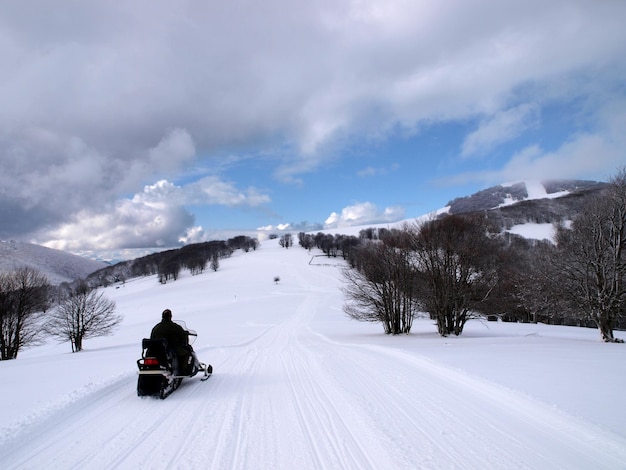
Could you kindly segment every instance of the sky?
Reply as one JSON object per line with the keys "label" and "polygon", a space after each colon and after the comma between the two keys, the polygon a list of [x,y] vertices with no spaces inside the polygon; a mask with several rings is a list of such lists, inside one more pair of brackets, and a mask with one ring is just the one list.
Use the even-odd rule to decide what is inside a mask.
{"label": "sky", "polygon": [[0,239],[25,241],[74,252],[170,247],[260,230],[271,233],[386,223],[420,216],[445,206],[449,201],[503,182],[571,178],[605,181],[626,164],[626,3],[622,1],[580,1],[395,0],[377,1],[363,0],[171,1],[94,2],[62,1],[3,2],[0,12]]}

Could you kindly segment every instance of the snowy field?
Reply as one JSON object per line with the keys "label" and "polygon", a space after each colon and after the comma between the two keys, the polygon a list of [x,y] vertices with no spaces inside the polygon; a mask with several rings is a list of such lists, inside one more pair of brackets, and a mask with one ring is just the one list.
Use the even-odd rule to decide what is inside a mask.
{"label": "snowy field", "polygon": [[[113,336],[86,340],[84,351],[72,355],[69,343],[51,343],[22,351],[17,360],[0,362],[2,393],[0,421],[0,468],[5,469],[598,469],[626,469],[626,345],[602,343],[596,329],[470,321],[461,337],[440,338],[430,320],[420,318],[409,336],[385,337],[381,325],[357,323],[343,315],[340,268],[325,264],[298,246],[285,250],[274,241],[265,241],[259,250],[222,260],[219,271],[192,276],[184,272],[179,280],[161,286],[153,276],[105,289],[126,319]],[[142,341],[166,307],[200,334],[194,346],[200,359],[213,365],[215,374],[206,382],[189,378],[166,400],[136,397],[136,365]]]}

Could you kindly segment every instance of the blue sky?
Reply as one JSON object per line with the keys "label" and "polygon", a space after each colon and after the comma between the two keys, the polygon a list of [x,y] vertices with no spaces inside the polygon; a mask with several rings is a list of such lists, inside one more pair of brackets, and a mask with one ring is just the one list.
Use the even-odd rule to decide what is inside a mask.
{"label": "blue sky", "polygon": [[8,2],[0,12],[0,103],[0,239],[18,239],[74,252],[99,252],[166,247],[246,233],[251,234],[390,222],[416,217],[445,206],[449,200],[504,182],[561,178],[605,180],[626,164],[626,2],[593,1],[395,0],[320,0],[303,2],[282,0],[217,2],[192,0],[113,2],[41,2]]}

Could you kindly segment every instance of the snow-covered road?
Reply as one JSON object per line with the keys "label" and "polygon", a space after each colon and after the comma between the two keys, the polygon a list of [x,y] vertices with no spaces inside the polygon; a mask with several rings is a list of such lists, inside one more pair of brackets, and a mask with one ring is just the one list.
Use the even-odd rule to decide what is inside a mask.
{"label": "snow-covered road", "polygon": [[[136,397],[136,372],[127,364],[104,380],[68,390],[45,412],[32,411],[5,428],[0,445],[0,463],[3,469],[22,468],[270,469],[475,469],[496,468],[539,469],[626,468],[626,440],[624,436],[530,395],[429,357],[409,348],[397,347],[374,326],[351,323],[342,315],[338,268],[310,266],[304,254],[291,250],[268,250],[223,262],[224,271],[180,280],[167,286],[142,287],[143,279],[111,293],[122,310],[155,296],[153,291],[169,291],[168,305],[180,304],[202,337],[203,328],[213,332],[210,340],[195,345],[200,358],[214,364],[216,374],[206,382],[191,378],[166,400]],[[96,341],[99,347],[80,353],[97,363],[105,358],[109,348],[138,355],[140,338],[132,345],[132,322],[127,318],[126,333]],[[282,280],[278,286],[246,284],[254,276],[235,272],[262,258],[259,269],[267,281],[278,271]],[[26,368],[38,361],[36,351],[0,369],[1,374],[17,371],[21,359]],[[224,313],[222,318],[213,316],[203,325],[199,311],[206,311],[207,304]],[[201,297],[191,295],[205,279],[203,307],[194,309]],[[242,283],[233,295],[233,283],[217,287],[219,276]],[[60,362],[79,356],[60,353],[57,346],[52,347]],[[152,321],[156,307],[143,319]]]}

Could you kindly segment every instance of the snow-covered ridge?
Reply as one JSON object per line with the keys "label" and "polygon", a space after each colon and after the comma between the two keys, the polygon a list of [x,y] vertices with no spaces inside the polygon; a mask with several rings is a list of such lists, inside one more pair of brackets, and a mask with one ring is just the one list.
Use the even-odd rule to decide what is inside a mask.
{"label": "snow-covered ridge", "polygon": [[24,266],[34,268],[46,276],[51,284],[55,285],[85,277],[91,273],[106,266],[105,263],[85,258],[61,251],[34,244],[10,240],[12,241],[0,241],[0,272],[8,272]]}
{"label": "snow-covered ridge", "polygon": [[538,181],[526,181],[513,184],[525,185],[527,196],[521,199],[513,197],[511,194],[506,194],[504,201],[497,207],[502,207],[520,202],[522,200],[554,199],[571,194],[572,191],[566,189],[550,193],[548,193],[543,183]]}
{"label": "snow-covered ridge", "polygon": [[448,204],[451,213],[463,213],[490,210],[510,206],[523,201],[536,201],[544,199],[559,199],[581,191],[601,188],[606,184],[593,181],[579,180],[562,180],[540,181],[527,180],[518,182],[506,183],[485,189],[468,196],[455,199]]}
{"label": "snow-covered ridge", "polygon": [[579,211],[587,198],[595,196],[607,184],[593,181],[571,180],[555,180],[551,181],[526,181],[507,183],[486,189],[465,197],[455,199],[441,209],[414,219],[407,219],[393,223],[375,224],[364,226],[345,227],[323,231],[332,234],[358,235],[360,231],[366,228],[399,228],[406,224],[419,223],[446,214],[465,214],[475,212],[486,212],[493,221],[500,224],[502,230],[530,239],[543,240],[553,240],[555,232],[555,222],[569,224]]}

